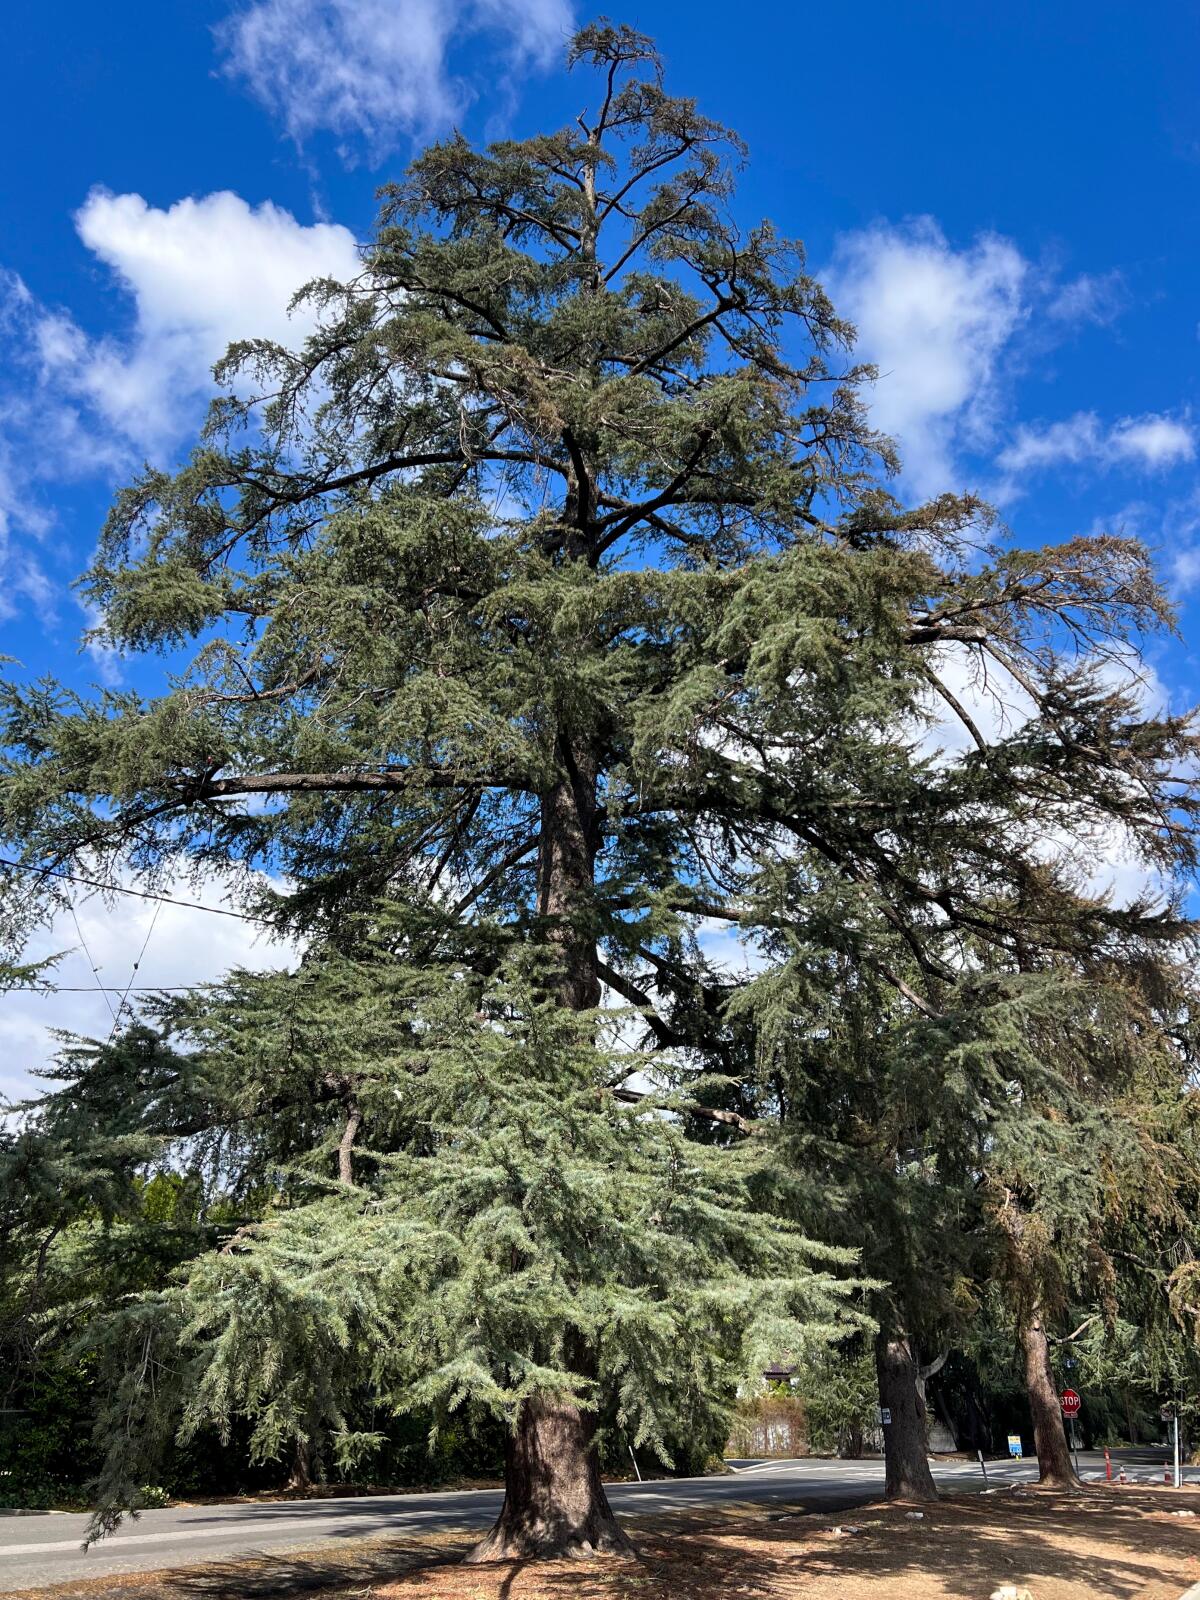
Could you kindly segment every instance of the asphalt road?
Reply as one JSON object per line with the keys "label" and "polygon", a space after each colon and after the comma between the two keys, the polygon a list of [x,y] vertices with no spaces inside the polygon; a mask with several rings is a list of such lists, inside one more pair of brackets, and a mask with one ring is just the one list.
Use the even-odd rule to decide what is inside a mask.
{"label": "asphalt road", "polygon": [[[0,1598],[37,1587],[102,1576],[187,1566],[258,1553],[284,1553],[387,1534],[484,1528],[496,1517],[501,1499],[500,1491],[488,1490],[321,1500],[198,1506],[147,1511],[86,1552],[80,1551],[87,1516],[68,1512],[31,1515],[0,1514]],[[612,1485],[607,1492],[616,1511],[648,1513],[744,1502],[835,1512],[868,1503],[882,1493],[883,1475],[881,1461],[804,1460],[738,1462],[730,1475]],[[943,1490],[962,1492],[984,1488],[979,1465],[951,1462],[934,1464],[934,1475]],[[1163,1450],[1114,1452],[1132,1478],[1162,1482]],[[1036,1479],[1036,1463],[988,1462],[991,1486]],[[1080,1453],[1080,1464],[1085,1477],[1104,1475],[1103,1455]],[[1189,1469],[1188,1481],[1200,1483],[1200,1469]]]}

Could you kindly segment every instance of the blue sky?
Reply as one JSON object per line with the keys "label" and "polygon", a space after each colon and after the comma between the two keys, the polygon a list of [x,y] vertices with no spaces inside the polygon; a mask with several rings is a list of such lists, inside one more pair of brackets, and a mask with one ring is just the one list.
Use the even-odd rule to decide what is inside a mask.
{"label": "blue sky", "polygon": [[[1200,625],[1200,96],[1200,13],[1186,5],[878,3],[816,8],[770,3],[742,8],[652,0],[617,16],[657,36],[673,86],[737,129],[752,148],[736,207],[800,237],[883,373],[874,398],[876,420],[900,439],[909,495],[976,488],[998,502],[1015,539],[1032,544],[1101,528],[1138,533],[1154,547],[1181,614],[1183,639],[1154,653],[1153,687],[1177,707],[1191,703]],[[373,191],[425,141],[457,122],[473,139],[557,125],[580,110],[585,86],[561,72],[562,45],[578,12],[560,0],[183,0],[42,6],[19,0],[10,12],[0,78],[6,160],[0,232],[0,652],[74,681],[146,681],[144,670],[78,649],[85,618],[69,584],[87,560],[112,489],[144,459],[172,460],[202,416],[211,363],[232,336],[289,332],[283,307],[291,290],[314,272],[348,272],[373,216]],[[141,977],[163,983],[209,975],[230,960],[273,959],[224,920],[177,912],[157,926]],[[0,1052],[25,1065],[44,1049],[48,1024],[95,1029],[105,1017],[96,996],[0,999]],[[107,981],[124,982],[148,912],[132,901],[115,914],[94,901],[81,906],[85,938]],[[63,982],[87,977],[82,955],[64,965]],[[46,939],[57,948],[79,943],[56,928]]]}

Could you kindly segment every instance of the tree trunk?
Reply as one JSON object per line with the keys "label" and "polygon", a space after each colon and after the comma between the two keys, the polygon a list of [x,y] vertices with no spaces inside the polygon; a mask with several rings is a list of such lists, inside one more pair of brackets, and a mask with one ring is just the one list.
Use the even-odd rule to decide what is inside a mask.
{"label": "tree trunk", "polygon": [[293,1491],[306,1491],[313,1486],[312,1459],[311,1448],[307,1439],[297,1436],[293,1444],[292,1466],[286,1488]]}
{"label": "tree trunk", "polygon": [[347,1100],[347,1118],[338,1148],[339,1182],[348,1187],[354,1183],[353,1153],[355,1140],[361,1123],[361,1111],[356,1099],[352,1097]]}
{"label": "tree trunk", "polygon": [[1080,1487],[1071,1459],[1059,1398],[1050,1362],[1049,1342],[1045,1329],[1042,1308],[1035,1303],[1022,1323],[1020,1333],[1024,1351],[1026,1384],[1033,1421],[1035,1446],[1039,1467],[1039,1483],[1044,1486],[1068,1489]]}
{"label": "tree trunk", "polygon": [[[506,1446],[505,1501],[495,1526],[467,1558],[470,1562],[591,1556],[603,1552],[634,1556],[634,1548],[615,1520],[603,1488],[595,1442],[596,1418],[559,1394],[543,1393],[525,1400]],[[599,1004],[601,990],[592,900],[598,834],[596,767],[593,755],[560,734],[557,750],[560,778],[542,798],[538,870],[538,910],[554,966],[553,982],[559,1003],[574,1012],[589,1011]],[[592,1364],[589,1351],[575,1351],[571,1370],[587,1372]]]}
{"label": "tree trunk", "polygon": [[592,901],[598,832],[596,763],[591,751],[577,750],[561,735],[556,749],[563,776],[542,798],[538,869],[538,912],[544,923],[547,940],[556,957],[559,1002],[573,1011],[587,1011],[599,1005],[601,990]]}
{"label": "tree trunk", "polygon": [[594,1442],[595,1422],[593,1415],[560,1398],[542,1394],[526,1401],[506,1448],[506,1498],[495,1526],[465,1559],[472,1563],[519,1559],[584,1558],[603,1553],[633,1556],[635,1550],[615,1519],[602,1485]]}
{"label": "tree trunk", "polygon": [[875,1343],[876,1364],[881,1408],[890,1413],[890,1421],[883,1425],[886,1476],[885,1493],[888,1499],[936,1500],[938,1495],[928,1463],[924,1410],[918,1395],[919,1369],[906,1334],[880,1332]]}

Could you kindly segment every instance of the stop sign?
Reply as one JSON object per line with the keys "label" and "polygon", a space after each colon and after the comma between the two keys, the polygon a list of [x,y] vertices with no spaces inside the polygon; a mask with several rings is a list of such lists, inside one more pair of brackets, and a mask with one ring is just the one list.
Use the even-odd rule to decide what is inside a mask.
{"label": "stop sign", "polygon": [[1068,1417],[1076,1417],[1081,1409],[1081,1396],[1071,1388],[1066,1388],[1061,1395],[1061,1407],[1064,1414]]}

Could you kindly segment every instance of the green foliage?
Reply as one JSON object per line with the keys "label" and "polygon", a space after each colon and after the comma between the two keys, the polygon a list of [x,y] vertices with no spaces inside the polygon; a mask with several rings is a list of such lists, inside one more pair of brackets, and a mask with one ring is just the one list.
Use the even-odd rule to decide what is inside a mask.
{"label": "green foliage", "polygon": [[[443,1428],[461,1412],[471,1428],[483,1414],[511,1423],[526,1395],[552,1390],[598,1412],[621,1441],[669,1460],[672,1442],[720,1435],[739,1374],[779,1345],[806,1350],[837,1334],[847,1321],[846,1254],[816,1248],[795,1225],[756,1209],[750,1196],[772,1158],[770,1145],[751,1140],[727,1151],[690,1141],[678,1121],[612,1096],[632,1065],[617,1043],[621,1018],[581,1016],[556,1004],[522,955],[484,984],[463,968],[439,975],[385,963],[374,950],[364,959],[326,957],[317,972],[296,974],[309,1015],[335,995],[346,1038],[365,1038],[367,1019],[390,1013],[378,1058],[356,1058],[374,1097],[400,1099],[411,1134],[396,1149],[364,1149],[356,1184],[322,1182],[312,1168],[291,1200],[222,1248],[194,1257],[172,1288],[132,1300],[101,1325],[103,1356],[114,1376],[97,1435],[136,1443],[109,1451],[103,1499],[123,1505],[169,1438],[212,1425],[223,1440],[246,1420],[252,1459],[280,1459],[295,1438],[328,1439],[339,1471],[377,1452],[382,1430],[355,1427],[355,1400],[369,1392],[384,1411],[425,1413]],[[211,995],[200,1025],[212,1031],[227,999]],[[244,975],[233,988],[239,1006],[252,979]]]}
{"label": "green foliage", "polygon": [[877,1401],[877,1388],[874,1361],[870,1350],[859,1347],[858,1352],[834,1349],[812,1358],[802,1366],[793,1382],[793,1389],[804,1401],[808,1426],[809,1450],[816,1455],[858,1456],[862,1453],[864,1435],[874,1424]]}
{"label": "green foliage", "polygon": [[[88,1351],[101,1370],[104,1523],[152,1482],[168,1440],[210,1428],[266,1463],[305,1447],[345,1469],[382,1451],[393,1414],[515,1423],[527,1396],[566,1393],[618,1436],[661,1455],[714,1434],[740,1378],[784,1349],[807,1357],[875,1316],[924,1340],[960,1339],[997,1272],[1024,1303],[1108,1292],[1146,1239],[1177,1322],[1192,1316],[1193,1225],[1168,1195],[1181,1178],[1194,931],[1180,909],[1195,860],[1194,720],[1147,711],[1126,668],[1171,614],[1142,546],[1104,534],[1025,552],[997,543],[994,516],[970,496],[906,509],[883,486],[895,454],[867,425],[851,337],[793,241],[733,211],[740,141],[667,89],[648,40],[603,23],[577,35],[570,62],[591,74],[590,109],[566,129],[477,152],[459,136],[431,148],[388,190],[357,279],[308,287],[317,327],[298,352],[256,339],[232,348],[218,375],[247,399],[223,398],[183,467],[150,470],[117,497],[84,589],[107,643],[169,659],[161,694],[10,681],[1,686],[0,845],[23,866],[221,874],[248,909],[306,942],[299,970],[161,1004],[112,1048],[74,1052],[32,1133],[3,1147],[9,1193],[22,1169],[35,1200],[10,1211],[24,1326],[45,1307],[40,1243],[87,1214]],[[1116,838],[1160,876],[1161,899],[1120,906],[1089,882],[1089,843]],[[0,924],[11,946],[66,893],[62,879],[7,873]],[[1027,703],[1030,714],[985,736],[952,686],[964,672]],[[755,960],[737,975],[702,947],[714,925],[737,931]],[[107,1248],[127,1228],[146,1265],[115,1276]],[[933,747],[942,710],[966,749]]]}

